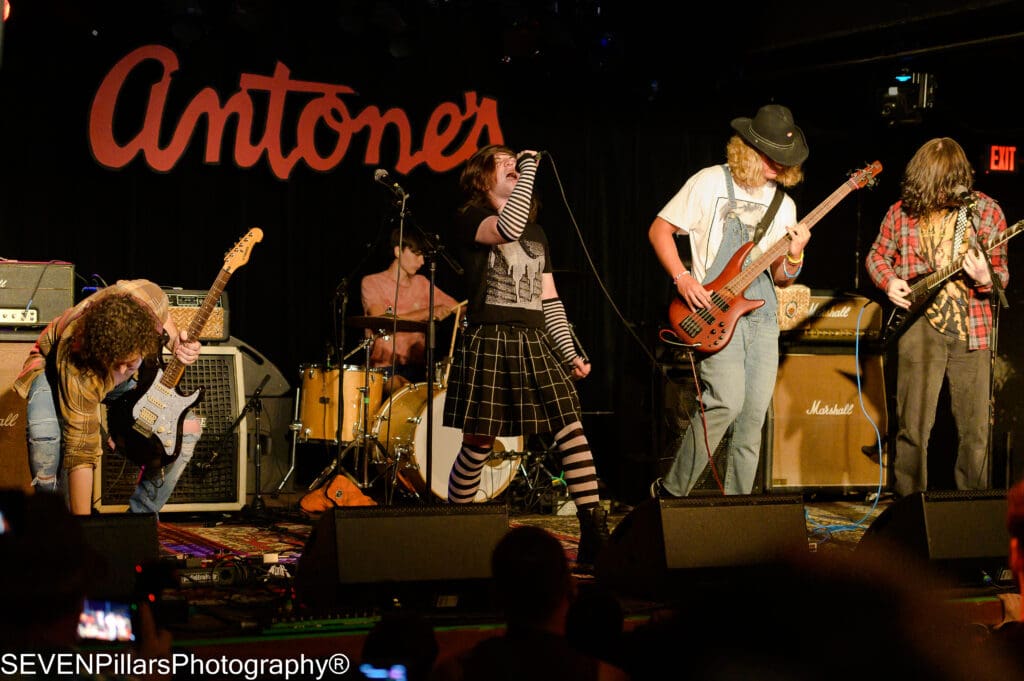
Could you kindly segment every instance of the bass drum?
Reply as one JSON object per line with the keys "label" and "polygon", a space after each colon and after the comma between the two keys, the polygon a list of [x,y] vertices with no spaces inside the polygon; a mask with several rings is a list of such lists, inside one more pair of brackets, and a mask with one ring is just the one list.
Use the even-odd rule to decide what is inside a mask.
{"label": "bass drum", "polygon": [[[399,474],[420,493],[425,492],[427,439],[426,382],[406,386],[394,394],[391,400],[385,400],[372,425],[372,431],[380,443],[385,443],[391,462],[399,465]],[[431,462],[431,493],[442,499],[447,499],[448,477],[462,445],[462,432],[458,429],[441,425],[446,391],[435,387],[433,401],[433,458]],[[522,437],[497,437],[491,457],[483,468],[475,502],[485,502],[493,500],[505,490],[515,475],[524,450]]]}

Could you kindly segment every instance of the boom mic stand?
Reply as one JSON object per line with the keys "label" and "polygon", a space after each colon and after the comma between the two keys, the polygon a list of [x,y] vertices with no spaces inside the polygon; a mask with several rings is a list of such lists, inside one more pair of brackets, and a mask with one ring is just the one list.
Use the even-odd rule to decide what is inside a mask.
{"label": "boom mic stand", "polygon": [[[997,350],[999,315],[1000,309],[1009,307],[1004,288],[992,265],[987,249],[976,242],[972,236],[971,248],[975,248],[982,256],[990,276],[992,289],[997,295],[991,297],[991,303],[992,325],[989,345],[990,353],[989,376],[988,432],[987,453],[989,463],[988,470],[989,481],[987,486],[991,487],[992,470],[991,469],[995,410],[994,401],[994,385],[995,363],[997,356]],[[1006,481],[1006,488],[1010,487],[1010,478],[1007,474]],[[1011,452],[1007,451],[1007,463]],[[977,219],[975,225],[975,234],[977,227]]]}
{"label": "boom mic stand", "polygon": [[255,445],[254,464],[255,469],[254,492],[254,498],[249,510],[256,515],[262,515],[267,510],[262,496],[261,467],[262,449],[260,438],[260,421],[262,410],[262,392],[272,376],[268,373],[243,407],[238,416],[221,437],[218,449],[214,450],[212,457],[204,470],[208,469],[216,459],[227,440],[251,410],[254,415]]}
{"label": "boom mic stand", "polygon": [[439,255],[456,274],[461,276],[464,272],[463,268],[448,255],[438,235],[426,232],[414,219],[410,219],[410,223],[419,234],[424,245],[424,255],[429,264],[429,291],[427,340],[426,345],[427,393],[426,400],[427,420],[426,443],[426,464],[425,477],[428,493],[426,497],[432,499],[429,491],[432,484],[434,413],[434,394],[436,386],[436,370],[434,358],[437,322],[434,312],[436,282],[436,264]]}
{"label": "boom mic stand", "polygon": [[439,236],[427,232],[416,222],[406,204],[409,195],[402,192],[399,203],[400,232],[407,221],[418,233],[424,246],[424,258],[429,264],[429,286],[428,313],[425,356],[427,389],[426,400],[426,429],[425,476],[427,491],[424,498],[433,499],[429,493],[432,483],[434,412],[433,406],[436,383],[434,360],[434,353],[436,333],[436,321],[434,313],[436,262],[440,255],[456,274],[462,275],[464,271],[459,264],[448,255],[440,241]]}

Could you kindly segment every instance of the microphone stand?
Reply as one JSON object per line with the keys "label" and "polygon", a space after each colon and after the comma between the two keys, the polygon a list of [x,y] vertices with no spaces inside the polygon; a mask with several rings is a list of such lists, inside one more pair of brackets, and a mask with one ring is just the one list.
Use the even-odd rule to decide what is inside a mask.
{"label": "microphone stand", "polygon": [[441,243],[438,235],[426,232],[413,217],[406,204],[408,195],[403,194],[400,206],[400,226],[407,222],[417,231],[424,246],[424,258],[429,264],[429,280],[428,313],[425,354],[427,391],[426,400],[426,450],[424,458],[426,463],[424,476],[426,491],[425,498],[434,500],[430,493],[432,489],[434,402],[436,383],[434,359],[436,332],[436,321],[434,312],[436,263],[438,255],[444,259],[456,274],[462,275],[464,271],[459,264],[448,255]]}
{"label": "microphone stand", "polygon": [[[1009,307],[1004,288],[992,265],[987,249],[979,245],[975,242],[970,245],[981,253],[990,276],[991,285],[996,294],[990,301],[992,320],[992,326],[989,340],[990,360],[988,420],[989,424],[987,443],[987,454],[989,462],[988,471],[989,478],[988,487],[991,487],[992,470],[991,469],[995,410],[994,403],[995,397],[994,380],[997,349],[999,313],[1000,309]],[[1007,475],[1006,488],[1010,487],[1010,479]],[[977,229],[977,218],[976,216],[975,233]],[[1009,460],[1010,453],[1008,450],[1006,454]]]}
{"label": "microphone stand", "polygon": [[262,449],[260,438],[260,419],[262,411],[262,392],[272,376],[268,373],[264,377],[260,384],[246,403],[239,414],[230,427],[226,430],[221,439],[221,448],[229,436],[236,430],[238,426],[251,410],[254,415],[255,445],[254,465],[255,467],[254,498],[250,508],[251,512],[258,515],[262,514],[266,511],[265,503],[262,497],[261,467]]}
{"label": "microphone stand", "polygon": [[[338,366],[334,368],[338,372],[335,397],[337,404],[336,439],[336,452],[335,459],[336,465],[340,466],[341,459],[345,450],[345,445],[343,441],[344,417],[345,406],[343,397],[344,363],[343,353],[345,345],[346,323],[346,313],[348,301],[348,294],[347,279],[343,278],[339,284],[337,293],[340,295],[341,303],[335,310],[341,309],[340,324],[336,323],[336,328],[340,325],[340,331],[336,331],[337,344],[335,348],[335,357],[342,358]],[[325,380],[327,380],[331,367],[325,367]],[[312,489],[320,486],[316,484]]]}

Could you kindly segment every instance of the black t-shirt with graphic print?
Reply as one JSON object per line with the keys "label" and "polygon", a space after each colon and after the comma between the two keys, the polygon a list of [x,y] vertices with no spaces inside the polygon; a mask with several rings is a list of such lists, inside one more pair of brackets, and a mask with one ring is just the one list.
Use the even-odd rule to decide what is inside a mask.
{"label": "black t-shirt with graphic print", "polygon": [[456,215],[456,232],[459,259],[464,268],[468,303],[467,318],[470,325],[493,324],[511,324],[544,329],[544,318],[542,306],[543,275],[552,271],[546,235],[541,227],[535,223],[529,223],[518,241],[492,246],[476,243],[475,238],[480,223],[489,216],[497,214],[496,210],[470,206]]}

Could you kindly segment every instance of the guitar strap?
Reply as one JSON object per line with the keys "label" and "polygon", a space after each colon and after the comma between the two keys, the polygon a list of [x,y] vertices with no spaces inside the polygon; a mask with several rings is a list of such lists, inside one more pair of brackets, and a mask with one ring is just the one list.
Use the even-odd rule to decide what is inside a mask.
{"label": "guitar strap", "polygon": [[956,221],[953,239],[953,245],[951,253],[954,258],[959,254],[964,238],[968,221],[968,210],[966,206],[963,206],[959,209]]}
{"label": "guitar strap", "polygon": [[777,187],[776,188],[773,198],[765,214],[757,226],[753,238],[753,242],[756,243],[760,241],[774,217],[782,201],[784,194],[782,190]]}

